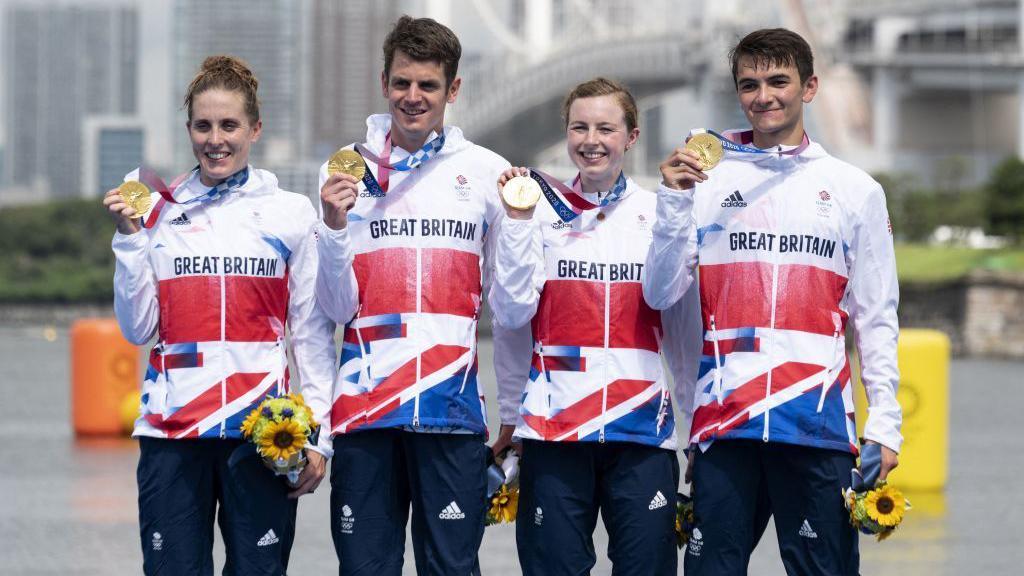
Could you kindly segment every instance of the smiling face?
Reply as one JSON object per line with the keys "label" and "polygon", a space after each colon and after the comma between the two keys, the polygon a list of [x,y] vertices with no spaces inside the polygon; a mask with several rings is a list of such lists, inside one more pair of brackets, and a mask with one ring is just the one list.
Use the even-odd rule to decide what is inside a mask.
{"label": "smiling face", "polygon": [[798,145],[804,136],[803,119],[803,105],[811,102],[817,92],[818,78],[812,75],[805,82],[801,82],[797,68],[793,63],[784,66],[758,61],[750,56],[742,56],[738,61],[736,83],[738,96],[742,109],[753,129],[754,145],[763,148],[779,145]]}
{"label": "smiling face", "polygon": [[186,123],[194,154],[199,163],[201,182],[207,186],[215,186],[235,173],[247,166],[251,144],[258,140],[261,132],[261,122],[257,120],[254,125],[246,113],[243,93],[217,88],[213,88],[197,94],[192,103],[192,118]]}
{"label": "smiling face", "polygon": [[382,88],[384,97],[388,100],[390,113],[392,117],[392,140],[407,151],[414,151],[423,145],[432,131],[442,132],[446,105],[455,102],[461,81],[458,77],[447,87],[443,64],[432,60],[423,61],[415,60],[400,50],[396,50],[390,69],[390,76],[382,75]]}
{"label": "smiling face", "polygon": [[622,169],[625,151],[635,143],[639,134],[639,128],[628,129],[624,110],[613,94],[592,97],[576,98],[569,107],[567,129],[567,150],[570,158],[579,169],[583,192],[596,192],[609,190],[613,187]]}

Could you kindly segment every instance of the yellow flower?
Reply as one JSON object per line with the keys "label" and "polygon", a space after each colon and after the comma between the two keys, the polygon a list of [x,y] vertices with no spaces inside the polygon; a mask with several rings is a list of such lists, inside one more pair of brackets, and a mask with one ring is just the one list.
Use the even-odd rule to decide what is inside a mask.
{"label": "yellow flower", "polygon": [[306,440],[300,424],[289,419],[278,422],[271,422],[267,425],[258,441],[259,450],[262,455],[273,460],[282,459],[287,460],[302,449]]}
{"label": "yellow flower", "polygon": [[491,500],[491,506],[488,513],[495,522],[514,522],[516,518],[519,492],[517,487],[510,491],[506,485],[502,485],[499,491],[495,493]]}
{"label": "yellow flower", "polygon": [[870,491],[865,498],[865,506],[869,517],[883,527],[894,527],[900,524],[903,518],[906,502],[901,492],[894,487],[886,485]]}
{"label": "yellow flower", "polygon": [[251,436],[253,432],[253,428],[260,419],[260,411],[258,407],[250,412],[241,425],[242,436],[247,438]]}

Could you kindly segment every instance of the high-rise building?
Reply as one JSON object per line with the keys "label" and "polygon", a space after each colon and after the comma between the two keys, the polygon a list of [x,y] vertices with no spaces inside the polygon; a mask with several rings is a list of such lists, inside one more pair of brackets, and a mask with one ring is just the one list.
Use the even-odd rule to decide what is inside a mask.
{"label": "high-rise building", "polygon": [[[302,69],[304,48],[301,32],[303,4],[283,0],[178,0],[174,7],[173,60],[176,113],[172,117],[172,130],[179,130],[187,118],[182,106],[186,89],[205,58],[212,55],[225,54],[239,57],[246,61],[259,81],[258,93],[263,130],[259,144],[252,149],[252,162],[286,162],[302,155],[305,139],[300,120],[304,94]],[[175,162],[178,169],[184,169],[195,163],[187,138],[175,139]]]}
{"label": "high-rise building", "polygon": [[112,116],[87,117],[83,126],[82,167],[81,189],[84,196],[99,196],[122,182],[124,175],[138,167],[143,163],[145,140],[145,130],[141,119],[134,117]]}
{"label": "high-rise building", "polygon": [[96,114],[135,114],[137,105],[137,67],[138,18],[136,8],[129,6],[47,4],[19,4],[6,7],[3,32],[5,131],[5,185],[34,189],[39,196],[70,197],[82,194],[81,165],[82,122],[86,116]]}
{"label": "high-rise building", "polygon": [[387,111],[387,104],[381,95],[380,74],[383,68],[382,45],[387,33],[401,13],[397,2],[314,0],[311,12],[310,37],[312,45],[311,101],[309,118],[312,156],[325,159],[339,147],[365,138],[367,116],[375,112]]}

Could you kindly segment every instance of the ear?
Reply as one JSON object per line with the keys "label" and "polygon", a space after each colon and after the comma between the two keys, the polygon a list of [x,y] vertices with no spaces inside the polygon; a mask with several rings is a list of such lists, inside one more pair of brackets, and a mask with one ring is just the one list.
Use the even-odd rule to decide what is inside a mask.
{"label": "ear", "polygon": [[383,70],[381,73],[381,84],[382,94],[386,99],[388,95],[388,79],[386,74]]}
{"label": "ear", "polygon": [[262,120],[258,120],[253,127],[253,134],[250,140],[251,143],[254,143],[258,141],[261,135],[262,125]]}
{"label": "ear", "polygon": [[801,96],[802,102],[806,104],[811,102],[815,96],[818,88],[818,78],[816,75],[812,75],[804,84],[802,98]]}
{"label": "ear", "polygon": [[638,127],[632,129],[629,133],[627,142],[625,147],[626,151],[637,143],[640,133],[640,129]]}
{"label": "ear", "polygon": [[451,104],[455,103],[461,84],[461,77],[456,77],[448,88],[447,103]]}

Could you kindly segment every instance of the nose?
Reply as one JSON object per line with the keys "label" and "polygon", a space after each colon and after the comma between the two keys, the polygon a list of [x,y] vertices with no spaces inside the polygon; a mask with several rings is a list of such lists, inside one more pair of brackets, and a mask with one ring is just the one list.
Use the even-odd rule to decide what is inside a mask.
{"label": "nose", "polygon": [[599,143],[598,134],[597,129],[588,129],[583,143],[590,144],[595,144]]}
{"label": "nose", "polygon": [[758,87],[756,98],[756,103],[763,106],[769,104],[771,100],[771,96],[767,84],[763,84]]}
{"label": "nose", "polygon": [[412,83],[409,88],[406,94],[406,100],[412,102],[418,102],[422,99],[423,95],[422,91],[416,83]]}
{"label": "nose", "polygon": [[223,142],[224,138],[224,133],[219,127],[215,126],[211,128],[208,134],[208,143],[212,145],[218,145]]}

